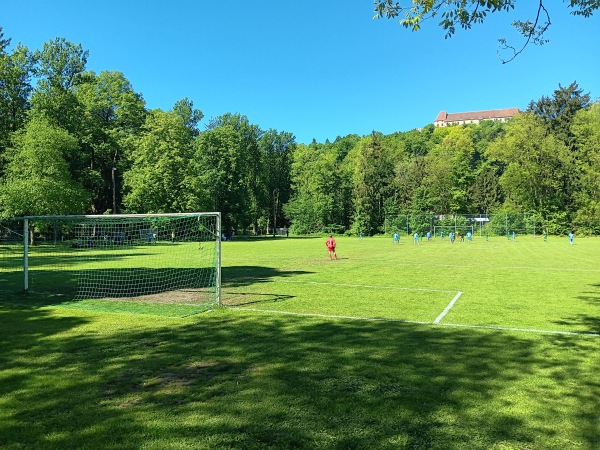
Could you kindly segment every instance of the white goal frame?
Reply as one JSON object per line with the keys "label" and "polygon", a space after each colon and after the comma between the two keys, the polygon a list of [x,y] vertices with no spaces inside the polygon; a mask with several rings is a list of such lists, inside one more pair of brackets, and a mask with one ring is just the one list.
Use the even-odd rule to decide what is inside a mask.
{"label": "white goal frame", "polygon": [[29,223],[33,220],[66,220],[75,221],[79,219],[85,220],[92,219],[100,221],[104,220],[127,219],[161,218],[176,217],[212,216],[215,217],[215,229],[214,233],[215,251],[215,272],[215,290],[216,304],[221,306],[221,238],[222,234],[221,227],[221,212],[193,212],[191,213],[171,213],[149,214],[122,214],[100,215],[58,215],[36,216],[25,216],[19,218],[23,220],[23,258],[24,288],[25,292],[29,292]]}
{"label": "white goal frame", "polygon": [[437,237],[439,235],[438,230],[446,231],[447,230],[456,232],[459,230],[465,230],[470,231],[472,236],[474,235],[474,226],[472,225],[435,225],[434,228],[434,237]]}

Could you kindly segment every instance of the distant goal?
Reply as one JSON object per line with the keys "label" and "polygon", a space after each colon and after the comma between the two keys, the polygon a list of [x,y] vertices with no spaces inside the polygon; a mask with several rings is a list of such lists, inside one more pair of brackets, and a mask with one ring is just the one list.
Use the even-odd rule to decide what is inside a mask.
{"label": "distant goal", "polygon": [[61,295],[73,300],[106,299],[115,301],[189,305],[217,305],[221,303],[221,227],[220,212],[204,213],[91,215],[79,216],[28,216],[23,218],[23,254],[24,289],[28,292]]}
{"label": "distant goal", "polygon": [[441,237],[443,232],[445,236],[449,236],[450,231],[460,236],[461,235],[465,236],[469,232],[474,236],[474,225],[460,225],[462,226],[454,225],[450,225],[448,226],[434,226],[434,236]]}

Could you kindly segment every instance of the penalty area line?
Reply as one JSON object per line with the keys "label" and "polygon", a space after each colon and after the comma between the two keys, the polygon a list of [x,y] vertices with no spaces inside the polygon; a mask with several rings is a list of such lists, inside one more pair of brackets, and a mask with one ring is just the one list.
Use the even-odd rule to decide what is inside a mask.
{"label": "penalty area line", "polygon": [[396,322],[401,323],[405,323],[426,325],[430,325],[432,322],[420,321],[413,321],[400,319],[359,317],[355,316],[322,314],[314,313],[304,313],[287,311],[251,308],[246,308],[231,306],[227,306],[227,309],[231,309],[235,310],[274,314],[288,315],[306,317],[314,317],[330,319],[344,319],[362,321]]}
{"label": "penalty area line", "polygon": [[546,330],[511,327],[506,327],[487,325],[480,325],[437,323],[425,321],[415,321],[400,319],[359,317],[355,316],[319,314],[315,313],[303,313],[287,311],[227,306],[227,309],[260,313],[287,315],[303,317],[312,317],[330,319],[342,319],[362,321],[413,324],[422,325],[426,325],[447,328],[460,328],[490,330],[504,332],[516,332],[530,334],[562,335],[600,338],[600,333],[581,332],[553,330]]}
{"label": "penalty area line", "polygon": [[279,282],[288,283],[296,283],[318,285],[326,285],[340,287],[366,288],[371,289],[384,289],[395,290],[410,291],[433,292],[456,292],[451,290],[432,289],[420,288],[411,288],[395,286],[371,285],[349,284],[338,283],[328,282],[304,281],[283,280],[279,280]]}
{"label": "penalty area line", "polygon": [[439,324],[441,321],[445,316],[452,308],[458,299],[461,297],[462,293],[460,290],[444,310],[435,320],[432,324]]}

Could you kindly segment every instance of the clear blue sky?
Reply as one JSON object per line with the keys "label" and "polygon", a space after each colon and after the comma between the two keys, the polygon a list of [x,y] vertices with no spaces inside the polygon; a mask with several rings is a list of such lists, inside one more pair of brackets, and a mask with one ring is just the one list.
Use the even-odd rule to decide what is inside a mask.
{"label": "clear blue sky", "polygon": [[[513,107],[525,109],[529,102],[575,81],[596,100],[600,95],[600,11],[590,19],[574,18],[561,0],[546,0],[553,25],[548,33],[549,43],[542,47],[530,46],[515,61],[502,66],[497,54],[497,39],[504,36],[516,45],[521,42],[509,24],[517,15],[498,14],[469,31],[458,30],[453,38],[445,40],[443,31],[431,20],[420,32],[410,32],[393,20],[373,20],[373,0],[240,0],[236,1],[180,0],[112,0],[94,1],[72,0],[0,0],[0,25],[14,46],[19,42],[33,50],[60,36],[89,50],[88,71],[116,70],[122,72],[151,108],[171,109],[175,102],[187,96],[206,115],[200,126],[201,130],[208,119],[228,112],[244,114],[261,128],[292,132],[300,143],[320,142],[353,133],[364,135],[374,130],[387,134],[417,128],[433,122],[439,111],[456,112]],[[534,7],[532,0],[520,0],[519,8]],[[515,10],[523,17],[532,10]]]}

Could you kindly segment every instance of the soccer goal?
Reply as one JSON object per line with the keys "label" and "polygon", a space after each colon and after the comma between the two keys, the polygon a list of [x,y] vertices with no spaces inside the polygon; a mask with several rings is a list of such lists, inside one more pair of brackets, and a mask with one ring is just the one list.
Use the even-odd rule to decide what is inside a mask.
{"label": "soccer goal", "polygon": [[444,232],[444,236],[448,237],[450,232],[453,232],[459,235],[466,235],[469,231],[474,236],[474,225],[460,225],[462,226],[454,225],[450,225],[448,226],[434,226],[434,236],[440,237],[442,232]]}
{"label": "soccer goal", "polygon": [[180,214],[139,214],[67,216],[29,216],[23,218],[23,259],[24,287],[26,291],[67,296],[75,300],[88,299],[114,299],[175,304],[220,304],[221,266],[221,232],[220,213],[184,213]]}

